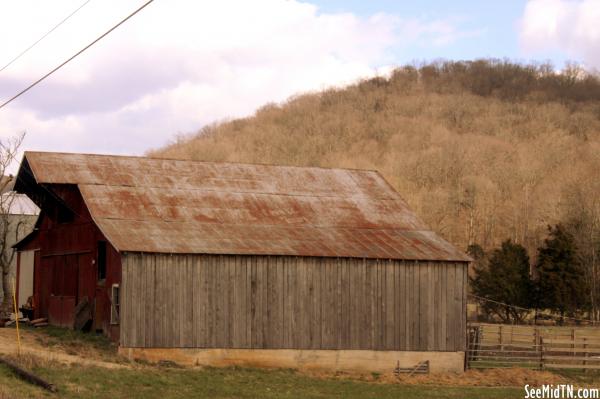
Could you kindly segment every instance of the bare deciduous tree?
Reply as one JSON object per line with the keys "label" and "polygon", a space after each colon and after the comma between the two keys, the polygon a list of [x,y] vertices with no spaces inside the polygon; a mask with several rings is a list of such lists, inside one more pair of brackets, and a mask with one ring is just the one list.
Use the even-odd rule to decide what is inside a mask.
{"label": "bare deciduous tree", "polygon": [[2,292],[3,298],[0,307],[0,313],[10,313],[12,306],[12,296],[11,265],[15,256],[15,252],[11,246],[16,242],[22,233],[25,222],[20,218],[12,218],[11,215],[16,196],[12,188],[14,184],[13,177],[7,173],[12,164],[16,161],[16,157],[25,136],[23,133],[10,138],[0,140],[0,270],[2,278]]}
{"label": "bare deciduous tree", "polygon": [[587,181],[578,182],[570,186],[568,191],[565,195],[566,199],[564,204],[563,217],[566,221],[566,227],[573,236],[578,249],[579,260],[583,266],[588,287],[588,299],[591,319],[595,321],[600,321],[600,204],[600,182],[593,178]]}

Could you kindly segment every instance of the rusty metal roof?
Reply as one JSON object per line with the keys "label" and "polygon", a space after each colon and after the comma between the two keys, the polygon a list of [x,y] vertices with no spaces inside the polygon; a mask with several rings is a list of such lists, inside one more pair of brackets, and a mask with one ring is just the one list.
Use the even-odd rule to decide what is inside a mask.
{"label": "rusty metal roof", "polygon": [[116,249],[122,251],[174,253],[253,254],[382,258],[387,259],[469,261],[468,257],[426,227],[394,189],[376,171],[171,160],[139,157],[33,152],[25,152],[25,158],[38,184],[77,184],[95,222]]}

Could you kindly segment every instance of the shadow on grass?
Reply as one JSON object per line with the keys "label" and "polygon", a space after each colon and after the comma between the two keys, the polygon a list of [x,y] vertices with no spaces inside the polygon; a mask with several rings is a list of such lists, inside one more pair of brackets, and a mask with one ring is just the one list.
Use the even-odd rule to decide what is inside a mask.
{"label": "shadow on grass", "polygon": [[42,329],[36,329],[40,334],[38,337],[38,341],[43,344],[51,347],[55,346],[59,346],[63,348],[69,353],[70,350],[77,354],[81,350],[86,350],[90,348],[106,355],[113,356],[117,353],[118,346],[101,333],[75,331],[70,329],[51,326],[47,326]]}

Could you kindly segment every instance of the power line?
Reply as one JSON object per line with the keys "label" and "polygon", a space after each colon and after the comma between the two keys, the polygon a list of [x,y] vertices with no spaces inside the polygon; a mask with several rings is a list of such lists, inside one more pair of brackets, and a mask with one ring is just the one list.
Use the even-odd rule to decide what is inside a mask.
{"label": "power line", "polygon": [[[531,312],[532,311],[536,312],[536,309],[527,308],[509,304],[493,300],[488,298],[482,297],[472,294],[467,294],[476,299],[481,301],[493,303],[518,310]],[[568,319],[576,321],[584,321],[588,322],[595,323],[595,321],[590,319],[584,319],[565,316],[561,316],[548,313],[540,312],[538,310],[537,314],[554,318],[561,319]]]}
{"label": "power line", "polygon": [[48,77],[68,63],[92,46],[109,34],[114,30],[131,18],[155,0],[149,0],[144,4],[140,7],[96,39],[72,56],[68,59],[33,83],[11,98],[0,105],[0,109],[1,109],[25,93]]}
{"label": "power line", "polygon": [[61,25],[64,23],[92,0],[87,0],[57,24],[32,44],[11,60],[5,65],[0,69],[0,73],[1,72],[15,62],[49,35]]}

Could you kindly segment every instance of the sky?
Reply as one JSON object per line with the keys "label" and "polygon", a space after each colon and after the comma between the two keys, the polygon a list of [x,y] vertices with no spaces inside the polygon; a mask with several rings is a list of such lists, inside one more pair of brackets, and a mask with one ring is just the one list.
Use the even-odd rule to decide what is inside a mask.
{"label": "sky", "polygon": [[[480,58],[506,58],[518,61],[552,62],[558,70],[568,61],[578,62],[591,70],[600,69],[600,0],[445,1],[339,0],[304,1],[292,0],[219,0],[156,0],[137,15],[64,67],[24,95],[0,110],[0,141],[25,131],[24,150],[34,150],[142,155],[147,151],[165,145],[181,134],[192,134],[207,124],[250,115],[258,108],[268,103],[279,103],[294,95],[350,84],[360,79],[385,74],[397,66],[440,59],[469,60]],[[71,56],[142,4],[145,0],[90,0],[84,7],[27,53],[0,73],[0,104]],[[3,2],[0,17],[0,68],[82,4],[85,0],[22,0],[15,2]]]}

